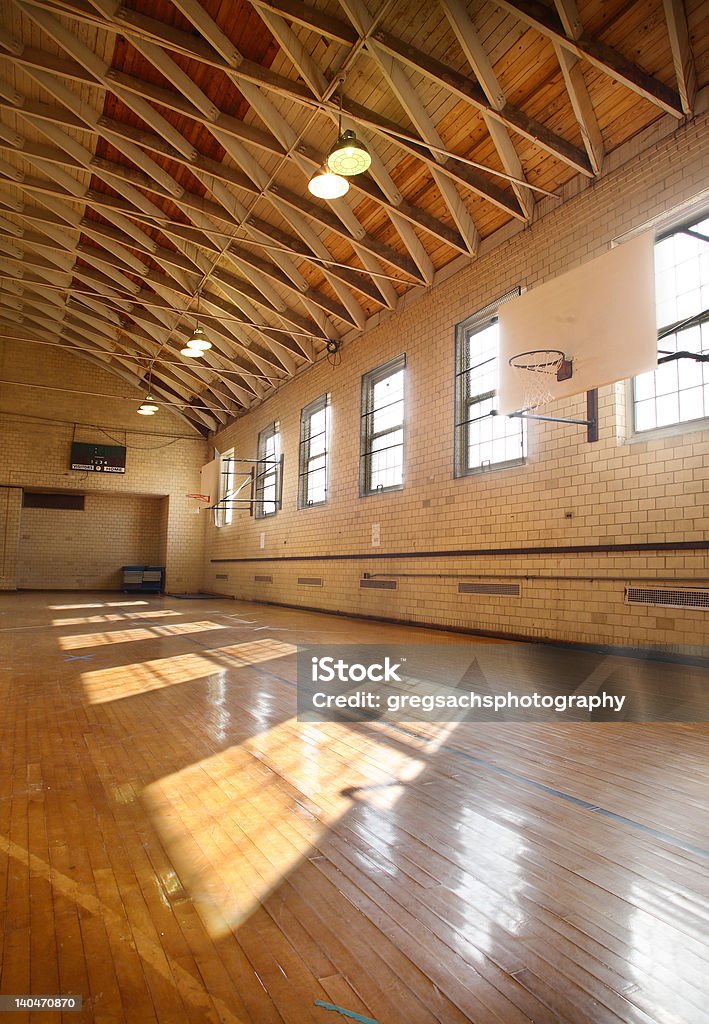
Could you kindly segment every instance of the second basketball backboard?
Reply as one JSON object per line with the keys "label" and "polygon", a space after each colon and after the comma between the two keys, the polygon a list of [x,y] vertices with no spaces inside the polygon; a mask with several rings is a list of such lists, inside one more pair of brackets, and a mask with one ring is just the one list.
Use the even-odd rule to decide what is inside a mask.
{"label": "second basketball backboard", "polygon": [[571,364],[571,372],[549,375],[546,381],[550,401],[568,397],[654,369],[657,364],[657,334],[654,277],[654,232],[647,232],[570,271],[544,283],[503,304],[499,311],[500,337],[500,377],[498,411],[507,415],[529,408],[525,381],[528,371],[521,371],[510,365],[522,353],[553,350],[561,351]]}

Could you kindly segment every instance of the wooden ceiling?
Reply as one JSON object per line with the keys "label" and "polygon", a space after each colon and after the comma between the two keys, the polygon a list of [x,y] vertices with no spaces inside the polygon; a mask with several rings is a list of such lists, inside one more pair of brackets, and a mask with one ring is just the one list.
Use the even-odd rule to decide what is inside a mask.
{"label": "wooden ceiling", "polygon": [[[662,115],[690,117],[697,89],[707,83],[709,6],[706,0],[574,0],[498,2],[463,0],[266,0],[4,0],[0,21],[0,334],[30,345],[59,344],[103,365],[167,403],[204,435],[242,413],[325,352],[328,341],[364,328],[369,315],[395,307],[404,292],[432,285],[437,271],[462,254],[473,260],[481,240],[511,220],[531,222],[537,201],[577,174],[598,175],[606,155]],[[352,180],[348,196],[330,202],[314,199],[306,185],[336,137],[341,95],[344,127],[354,128],[373,156],[371,171]],[[198,314],[214,347],[199,361],[179,355]]]}

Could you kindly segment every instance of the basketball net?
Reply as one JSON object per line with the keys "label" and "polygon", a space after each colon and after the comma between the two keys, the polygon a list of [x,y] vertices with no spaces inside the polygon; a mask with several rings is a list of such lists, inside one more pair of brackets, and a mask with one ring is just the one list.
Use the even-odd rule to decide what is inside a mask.
{"label": "basketball net", "polygon": [[564,353],[558,350],[537,350],[519,354],[510,358],[509,364],[516,372],[517,379],[522,387],[524,395],[523,405],[521,411],[535,410],[548,404],[554,397],[551,384],[557,380],[557,375],[564,361]]}

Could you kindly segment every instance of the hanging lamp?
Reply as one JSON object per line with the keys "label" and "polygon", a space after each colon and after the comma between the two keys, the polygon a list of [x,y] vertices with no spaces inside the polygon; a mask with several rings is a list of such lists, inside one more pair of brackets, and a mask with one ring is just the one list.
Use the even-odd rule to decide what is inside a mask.
{"label": "hanging lamp", "polygon": [[204,331],[199,322],[201,287],[197,290],[197,299],[196,322],[194,330],[185,347],[181,350],[181,354],[190,358],[197,358],[202,356],[204,352],[212,348],[212,345],[206,337]]}
{"label": "hanging lamp", "polygon": [[137,410],[138,414],[147,416],[149,415],[153,415],[159,411],[159,405],[155,403],[155,401],[151,393],[152,383],[152,364],[148,372],[148,390],[145,398]]}
{"label": "hanging lamp", "polygon": [[356,136],[355,132],[349,129],[342,131],[343,96],[342,95],[344,78],[340,77],[339,102],[338,137],[327,156],[326,163],[328,170],[334,174],[345,178],[365,172],[370,167],[372,160],[371,156],[366,147]]}
{"label": "hanging lamp", "polygon": [[325,199],[333,199],[343,197],[349,190],[349,183],[346,178],[330,171],[325,163],[311,178],[308,183],[308,188],[311,193],[318,198]]}

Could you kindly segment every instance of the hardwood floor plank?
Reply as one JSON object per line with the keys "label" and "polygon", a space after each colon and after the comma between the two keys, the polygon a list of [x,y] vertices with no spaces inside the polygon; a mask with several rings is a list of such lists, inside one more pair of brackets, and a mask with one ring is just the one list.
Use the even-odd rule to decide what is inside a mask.
{"label": "hardwood floor plank", "polygon": [[[5,743],[0,752],[0,992],[81,992],[84,1013],[61,1016],[77,1024],[325,1024],[317,998],[387,1024],[701,1024],[709,993],[709,894],[706,888],[706,727],[699,725],[440,723],[308,723],[295,720],[296,648],[299,643],[472,643],[466,638],[411,628],[217,600],[205,610],[158,595],[142,605],[103,595],[56,596],[0,593],[0,658],[11,670],[2,685]],[[668,680],[684,670],[673,664]]]}

